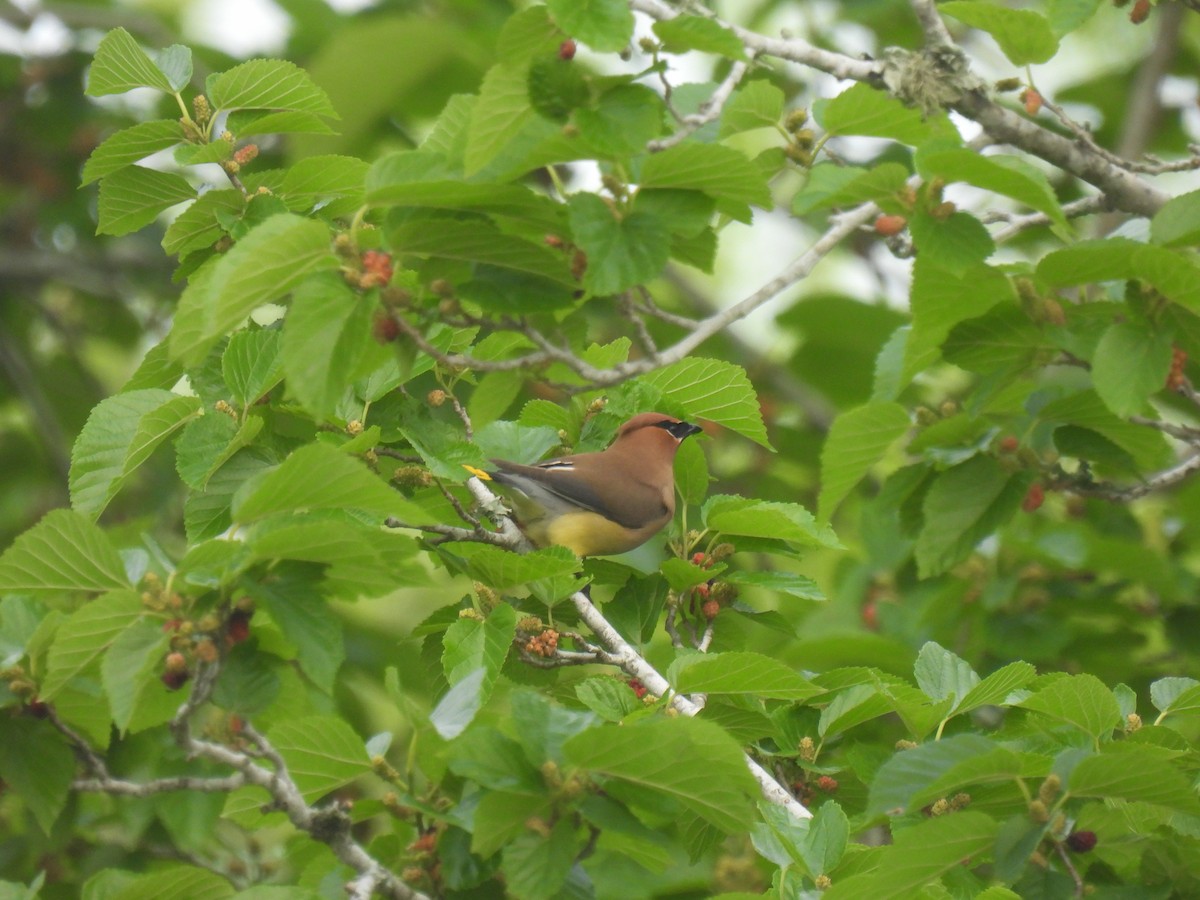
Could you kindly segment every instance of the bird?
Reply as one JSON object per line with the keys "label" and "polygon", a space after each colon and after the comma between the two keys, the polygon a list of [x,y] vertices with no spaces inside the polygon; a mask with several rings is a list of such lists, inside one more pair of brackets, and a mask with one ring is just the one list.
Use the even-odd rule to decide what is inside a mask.
{"label": "bird", "polygon": [[510,489],[518,525],[535,546],[561,545],[582,557],[620,554],[637,548],[656,534],[672,519],[675,509],[673,462],[682,440],[703,430],[698,426],[661,413],[649,412],[634,416],[620,427],[613,442],[603,451],[561,456],[529,466],[501,459],[490,460],[496,470],[488,472],[469,467],[473,474]]}

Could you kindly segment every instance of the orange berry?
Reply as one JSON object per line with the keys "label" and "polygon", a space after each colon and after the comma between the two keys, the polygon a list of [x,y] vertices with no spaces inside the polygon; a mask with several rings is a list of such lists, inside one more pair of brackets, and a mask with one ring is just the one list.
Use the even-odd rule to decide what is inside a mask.
{"label": "orange berry", "polygon": [[719,613],[721,608],[719,603],[715,600],[710,599],[703,604],[701,610],[705,618],[709,620],[715,619]]}
{"label": "orange berry", "polygon": [[904,216],[883,214],[877,217],[874,224],[874,229],[878,235],[887,237],[896,235],[903,231],[907,226],[907,221]]}
{"label": "orange berry", "polygon": [[1033,88],[1027,88],[1021,93],[1020,98],[1024,105],[1026,111],[1029,116],[1036,116],[1043,104],[1043,99],[1039,92]]}

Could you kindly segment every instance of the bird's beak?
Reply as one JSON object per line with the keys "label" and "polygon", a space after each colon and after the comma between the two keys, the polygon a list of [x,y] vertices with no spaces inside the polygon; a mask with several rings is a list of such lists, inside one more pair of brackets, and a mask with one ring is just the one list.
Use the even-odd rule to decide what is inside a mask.
{"label": "bird's beak", "polygon": [[681,441],[691,435],[704,431],[700,426],[686,422],[680,421],[680,422],[671,424],[667,429],[677,440]]}

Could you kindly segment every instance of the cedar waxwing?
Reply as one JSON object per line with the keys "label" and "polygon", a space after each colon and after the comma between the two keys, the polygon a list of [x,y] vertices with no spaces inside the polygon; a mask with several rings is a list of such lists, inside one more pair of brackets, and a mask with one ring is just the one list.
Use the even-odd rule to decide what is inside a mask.
{"label": "cedar waxwing", "polygon": [[675,512],[673,465],[678,446],[685,438],[702,430],[698,426],[658,413],[642,413],[622,424],[613,443],[603,451],[564,456],[529,466],[493,458],[498,471],[480,474],[513,489],[518,524],[534,544],[541,546],[556,544],[569,548],[580,557],[623,553],[641,545],[669,523]]}

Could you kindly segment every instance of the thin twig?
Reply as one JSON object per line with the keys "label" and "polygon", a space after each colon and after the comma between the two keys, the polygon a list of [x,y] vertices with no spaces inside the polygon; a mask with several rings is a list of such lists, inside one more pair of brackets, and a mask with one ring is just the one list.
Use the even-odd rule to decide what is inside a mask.
{"label": "thin twig", "polygon": [[703,126],[718,119],[728,101],[748,70],[748,63],[739,60],[733,63],[728,74],[717,87],[711,96],[700,105],[697,113],[684,116],[681,121],[681,127],[666,138],[650,141],[645,147],[651,153],[660,152],[680,143]]}
{"label": "thin twig", "polygon": [[1083,897],[1086,891],[1084,882],[1080,874],[1070,859],[1065,847],[1062,842],[1055,842],[1056,849],[1065,867],[1072,878],[1075,886],[1074,897]]}

